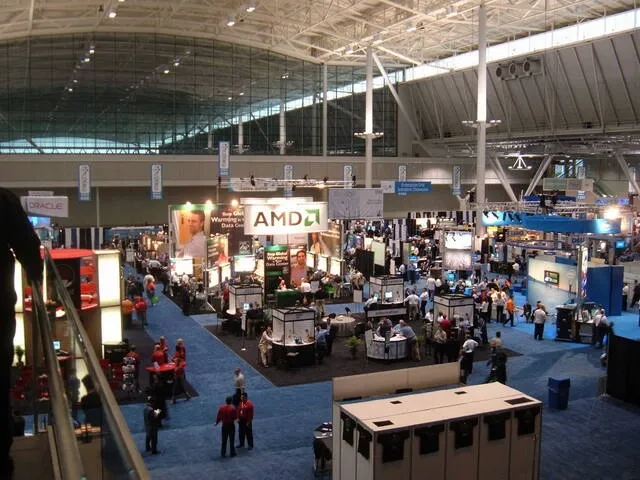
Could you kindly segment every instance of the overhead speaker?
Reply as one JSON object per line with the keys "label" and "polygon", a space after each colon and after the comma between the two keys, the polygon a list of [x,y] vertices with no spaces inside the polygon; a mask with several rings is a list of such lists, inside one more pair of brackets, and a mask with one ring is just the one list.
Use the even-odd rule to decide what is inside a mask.
{"label": "overhead speaker", "polygon": [[495,72],[497,77],[499,78],[503,78],[504,72],[504,70],[502,66],[498,66]]}

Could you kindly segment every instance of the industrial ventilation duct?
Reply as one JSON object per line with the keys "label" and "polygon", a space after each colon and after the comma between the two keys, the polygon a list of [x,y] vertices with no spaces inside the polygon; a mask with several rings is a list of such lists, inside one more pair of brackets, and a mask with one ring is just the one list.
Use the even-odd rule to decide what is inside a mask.
{"label": "industrial ventilation duct", "polygon": [[497,77],[503,80],[511,80],[523,77],[526,77],[541,73],[541,68],[540,61],[536,59],[531,59],[527,58],[522,61],[516,61],[505,64],[497,65],[495,72]]}

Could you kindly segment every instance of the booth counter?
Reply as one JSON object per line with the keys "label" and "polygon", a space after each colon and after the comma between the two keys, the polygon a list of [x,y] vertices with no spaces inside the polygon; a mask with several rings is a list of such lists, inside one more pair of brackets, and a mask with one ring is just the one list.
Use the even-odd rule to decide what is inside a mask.
{"label": "booth counter", "polygon": [[379,319],[383,317],[389,318],[392,322],[396,323],[401,319],[407,318],[407,308],[402,302],[394,303],[389,303],[373,303],[367,308],[365,312],[367,320],[372,320]]}
{"label": "booth counter", "polygon": [[579,343],[589,343],[594,344],[596,340],[595,331],[595,327],[593,320],[597,310],[599,308],[597,304],[592,302],[583,302],[581,315],[577,315],[576,309],[578,304],[559,305],[555,307],[557,312],[556,319],[556,335],[555,340],[560,341],[571,341]]}
{"label": "booth counter", "polygon": [[380,301],[385,301],[396,298],[404,298],[404,282],[402,276],[383,276],[375,277],[371,276],[369,281],[370,285],[369,295],[372,296],[377,295]]}
{"label": "booth counter", "polygon": [[374,334],[370,342],[367,346],[367,357],[372,359],[387,360],[395,360],[406,359],[409,354],[408,343],[405,337],[397,335],[390,337],[388,344],[385,338]]}
{"label": "booth counter", "polygon": [[273,362],[277,365],[284,366],[298,366],[313,365],[315,361],[315,333],[314,329],[315,317],[315,311],[304,307],[297,308],[277,308],[272,311],[272,336],[273,340],[272,347]]}
{"label": "booth counter", "polygon": [[443,295],[436,295],[433,302],[435,319],[441,313],[445,314],[448,319],[453,320],[454,316],[459,316],[462,318],[467,318],[473,323],[475,305],[473,297],[459,294],[445,294]]}
{"label": "booth counter", "polygon": [[262,306],[262,288],[260,285],[250,284],[243,284],[239,285],[229,285],[229,306],[228,313],[231,315],[235,315],[237,311],[241,310],[246,311],[250,308],[245,308],[246,304],[252,305],[258,308]]}

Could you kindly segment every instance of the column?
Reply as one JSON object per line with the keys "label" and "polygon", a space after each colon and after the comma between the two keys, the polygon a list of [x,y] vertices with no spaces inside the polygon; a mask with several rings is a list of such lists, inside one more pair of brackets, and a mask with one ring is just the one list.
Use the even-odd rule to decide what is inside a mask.
{"label": "column", "polygon": [[323,85],[323,94],[322,117],[322,156],[326,159],[328,152],[328,68],[326,63],[322,65]]}
{"label": "column", "polygon": [[485,230],[482,224],[482,205],[486,202],[485,186],[486,146],[486,127],[487,91],[486,87],[487,75],[486,55],[487,33],[487,27],[486,8],[484,4],[481,4],[478,11],[479,19],[479,45],[478,49],[479,53],[478,75],[477,112],[477,148],[476,183],[476,202],[479,207],[476,213],[476,234],[479,236],[484,234]]}
{"label": "column", "polygon": [[373,51],[372,46],[368,46],[366,52],[366,88],[365,111],[365,188],[372,188],[372,165],[373,117]]}

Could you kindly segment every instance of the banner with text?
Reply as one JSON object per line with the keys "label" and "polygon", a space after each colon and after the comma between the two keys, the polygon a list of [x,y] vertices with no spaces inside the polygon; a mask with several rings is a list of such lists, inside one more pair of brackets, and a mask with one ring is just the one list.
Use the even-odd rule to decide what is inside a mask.
{"label": "banner with text", "polygon": [[344,188],[352,188],[353,168],[353,166],[349,164],[343,166],[343,176]]}
{"label": "banner with text", "polygon": [[[285,164],[283,167],[283,176],[285,181],[293,180],[294,176],[294,166],[291,164]],[[292,186],[288,183],[284,188],[284,197],[292,197]]]}
{"label": "banner with text", "polygon": [[151,200],[161,200],[163,197],[163,191],[162,168],[162,164],[151,164]]}
{"label": "banner with text", "polygon": [[452,195],[460,195],[462,191],[461,184],[461,166],[455,164],[452,168]]}
{"label": "banner with text", "polygon": [[334,219],[382,219],[383,215],[383,204],[384,198],[382,189],[378,188],[337,189],[331,188],[328,195],[329,205],[329,218]]}
{"label": "banner with text", "polygon": [[320,254],[339,259],[342,259],[342,226],[340,222],[330,222],[328,230],[324,232],[315,232],[308,235],[308,250],[315,254]]}
{"label": "banner with text", "polygon": [[264,248],[264,289],[265,293],[271,293],[277,289],[282,278],[288,286],[290,282],[290,256],[288,246],[269,246]]}
{"label": "banner with text", "polygon": [[81,164],[78,168],[78,189],[79,201],[91,201],[91,170],[90,165],[86,164]]}
{"label": "banner with text", "polygon": [[218,173],[219,176],[229,176],[230,172],[230,142],[226,141],[219,142],[218,159],[219,166]]}
{"label": "banner with text", "polygon": [[23,207],[27,213],[32,216],[57,217],[68,218],[68,197],[62,196],[22,196],[21,200]]}
{"label": "banner with text", "polygon": [[328,213],[327,202],[313,202],[311,203],[289,203],[278,205],[245,205],[244,210],[244,234],[249,235],[271,235],[297,233],[306,233],[326,231],[328,227]]}

